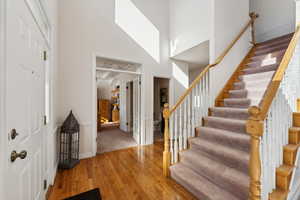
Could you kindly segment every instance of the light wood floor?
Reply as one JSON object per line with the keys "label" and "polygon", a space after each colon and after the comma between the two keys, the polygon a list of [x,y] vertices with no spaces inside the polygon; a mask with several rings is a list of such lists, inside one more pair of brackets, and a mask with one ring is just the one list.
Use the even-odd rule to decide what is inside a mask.
{"label": "light wood floor", "polygon": [[58,172],[55,183],[49,197],[50,200],[59,200],[83,192],[96,188],[100,188],[101,194],[103,200],[161,200],[192,200],[196,199],[182,187],[170,179],[166,178],[162,175],[162,155],[163,147],[162,143],[155,143],[157,144],[142,147],[138,147],[101,154],[94,158],[82,160],[78,166],[71,170]]}

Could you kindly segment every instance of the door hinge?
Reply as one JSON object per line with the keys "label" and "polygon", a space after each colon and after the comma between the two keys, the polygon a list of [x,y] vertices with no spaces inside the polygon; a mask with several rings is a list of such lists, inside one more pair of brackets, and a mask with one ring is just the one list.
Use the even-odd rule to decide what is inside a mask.
{"label": "door hinge", "polygon": [[47,188],[47,180],[44,180],[43,185],[44,190],[48,189]]}
{"label": "door hinge", "polygon": [[44,125],[47,125],[47,116],[45,115],[43,119],[44,119]]}
{"label": "door hinge", "polygon": [[44,51],[43,54],[43,58],[45,62],[47,59],[47,51]]}

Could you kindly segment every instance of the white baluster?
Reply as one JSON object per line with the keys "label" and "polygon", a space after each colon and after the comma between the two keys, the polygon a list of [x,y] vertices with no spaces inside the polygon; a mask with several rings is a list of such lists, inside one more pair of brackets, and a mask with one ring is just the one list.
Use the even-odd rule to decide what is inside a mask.
{"label": "white baluster", "polygon": [[178,135],[179,130],[178,128],[179,124],[178,117],[178,111],[177,109],[174,113],[174,136],[175,134],[174,141],[174,162],[176,163],[178,160],[178,156],[179,148],[178,139],[179,137],[178,138],[179,133]]}
{"label": "white baluster", "polygon": [[187,120],[187,138],[190,138],[191,136],[191,128],[192,124],[191,120],[192,122],[191,118],[192,120],[191,113],[191,95],[188,95],[187,100],[187,117],[188,115]]}
{"label": "white baluster", "polygon": [[171,164],[174,164],[175,160],[174,159],[174,116],[176,115],[171,115],[169,119],[169,128],[170,142],[170,146],[171,160]]}
{"label": "white baluster", "polygon": [[185,100],[182,105],[183,105],[183,149],[187,149],[187,133],[188,135],[187,130],[187,99],[185,99]]}
{"label": "white baluster", "polygon": [[183,121],[182,112],[183,114],[182,109],[182,105],[180,105],[179,108],[179,151],[182,151],[183,149],[183,145],[182,145],[183,143],[182,138],[183,140],[182,134],[183,136]]}
{"label": "white baluster", "polygon": [[195,121],[196,123],[195,122],[196,127],[199,126],[199,122],[198,122],[200,114],[199,111],[200,111],[199,108],[199,85],[198,83],[195,87],[195,95],[196,93],[195,100],[196,104],[195,111],[196,109]]}
{"label": "white baluster", "polygon": [[192,114],[191,112],[192,116],[192,121],[191,119],[192,123],[192,137],[196,136],[195,135],[195,91],[196,90],[192,89],[191,99],[192,109],[191,107],[192,111],[191,109]]}

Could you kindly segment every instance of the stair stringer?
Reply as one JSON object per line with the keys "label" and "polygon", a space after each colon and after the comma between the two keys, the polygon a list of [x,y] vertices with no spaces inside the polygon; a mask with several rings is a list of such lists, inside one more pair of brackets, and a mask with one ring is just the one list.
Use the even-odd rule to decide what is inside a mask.
{"label": "stair stringer", "polygon": [[300,151],[298,150],[296,158],[296,160],[293,172],[288,195],[287,200],[295,200],[300,198]]}
{"label": "stair stringer", "polygon": [[238,78],[239,75],[242,75],[241,72],[246,66],[247,61],[254,55],[255,47],[256,46],[253,46],[248,53],[244,58],[240,64],[238,66],[229,79],[226,83],[222,90],[219,93],[215,100],[215,107],[219,107],[222,106],[223,99],[228,97],[228,91],[232,88],[233,84]]}

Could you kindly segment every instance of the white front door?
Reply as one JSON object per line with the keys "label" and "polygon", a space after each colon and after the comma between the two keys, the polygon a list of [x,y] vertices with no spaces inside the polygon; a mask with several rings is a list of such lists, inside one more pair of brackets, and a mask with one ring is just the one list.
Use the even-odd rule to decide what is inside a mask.
{"label": "white front door", "polygon": [[133,81],[133,136],[135,140],[138,144],[141,144],[141,139],[140,141],[141,133],[141,78],[139,77]]}
{"label": "white front door", "polygon": [[[44,134],[43,115],[44,117],[44,77],[45,63],[42,56],[45,49],[45,42],[33,16],[29,9],[25,0],[8,0],[7,3],[7,61],[7,75],[6,92],[7,111],[6,118],[7,122],[6,126],[8,135],[8,149],[6,179],[5,191],[6,191],[7,200],[38,200],[44,198],[43,185],[44,170],[43,169],[43,150],[42,145]],[[11,155],[15,152],[17,156],[15,160],[11,160]],[[18,135],[13,139],[11,133],[15,130]]]}

